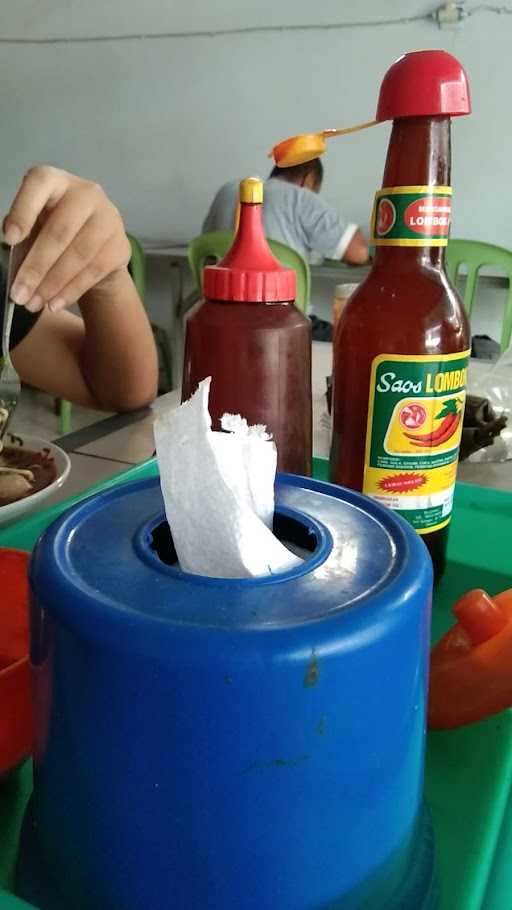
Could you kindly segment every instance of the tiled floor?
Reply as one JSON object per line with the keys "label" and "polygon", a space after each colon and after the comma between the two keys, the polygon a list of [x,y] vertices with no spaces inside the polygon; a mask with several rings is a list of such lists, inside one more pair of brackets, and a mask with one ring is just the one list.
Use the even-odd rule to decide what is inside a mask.
{"label": "tiled floor", "polygon": [[[23,387],[21,395],[10,429],[15,433],[21,436],[25,433],[34,435],[51,440],[60,436],[60,418],[55,414],[54,401],[49,395],[29,388]],[[82,408],[77,406],[72,406],[71,429],[75,431],[100,420],[108,415],[102,412]]]}
{"label": "tiled floor", "polygon": [[131,464],[135,464],[146,460],[152,456],[155,448],[153,429],[153,414],[133,425],[123,428],[93,442],[80,446],[77,450],[80,454],[115,460],[121,460]]}
{"label": "tiled floor", "polygon": [[108,478],[121,473],[132,467],[130,463],[91,456],[83,455],[77,452],[70,452],[69,456],[71,461],[71,471],[68,478],[62,487],[49,498],[45,504],[49,506],[82,492]]}

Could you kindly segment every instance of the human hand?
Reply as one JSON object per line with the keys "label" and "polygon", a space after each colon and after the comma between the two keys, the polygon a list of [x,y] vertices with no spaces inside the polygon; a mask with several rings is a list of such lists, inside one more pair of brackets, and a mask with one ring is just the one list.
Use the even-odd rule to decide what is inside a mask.
{"label": "human hand", "polygon": [[109,282],[119,272],[125,269],[130,259],[130,246],[119,212],[99,185],[50,166],[39,166],[30,169],[25,176],[3,224],[5,241],[10,245],[16,245],[34,232],[34,241],[18,272],[11,290],[11,299],[34,313],[46,306],[54,312],[76,302],[90,289]]}

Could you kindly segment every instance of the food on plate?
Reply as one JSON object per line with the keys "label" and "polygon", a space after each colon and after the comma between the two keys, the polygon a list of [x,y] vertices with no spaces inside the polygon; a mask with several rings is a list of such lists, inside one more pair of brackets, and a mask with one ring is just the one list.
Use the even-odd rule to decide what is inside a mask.
{"label": "food on plate", "polygon": [[[45,488],[56,479],[57,471],[55,463],[49,449],[45,448],[39,451],[30,450],[24,447],[22,438],[10,435],[4,445],[0,441],[0,507],[26,497]],[[2,417],[0,412],[0,422]]]}

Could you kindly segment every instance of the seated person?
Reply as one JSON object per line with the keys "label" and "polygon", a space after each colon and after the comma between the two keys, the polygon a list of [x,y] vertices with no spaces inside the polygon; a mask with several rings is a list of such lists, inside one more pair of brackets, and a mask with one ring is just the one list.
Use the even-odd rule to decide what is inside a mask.
{"label": "seated person", "polygon": [[[3,224],[5,242],[13,246],[28,237],[34,228],[35,239],[19,270],[11,290],[11,299],[16,303],[11,334],[12,362],[23,382],[85,407],[115,411],[132,410],[150,404],[157,392],[158,362],[150,324],[127,268],[130,258],[130,247],[119,212],[98,185],[56,168],[34,167],[25,176]],[[0,293],[0,326],[3,319],[5,292],[3,275]],[[81,316],[70,313],[66,308],[77,302]]]}
{"label": "seated person", "polygon": [[[325,258],[342,260],[351,264],[365,264],[368,260],[368,247],[357,225],[345,221],[336,210],[319,195],[323,177],[323,167],[319,157],[300,165],[283,168],[274,167],[264,186],[263,219],[266,236],[286,244],[301,253],[308,262],[311,252],[322,254]],[[214,199],[203,225],[203,232],[233,230],[236,222],[239,187],[239,181],[232,181],[221,187]]]}

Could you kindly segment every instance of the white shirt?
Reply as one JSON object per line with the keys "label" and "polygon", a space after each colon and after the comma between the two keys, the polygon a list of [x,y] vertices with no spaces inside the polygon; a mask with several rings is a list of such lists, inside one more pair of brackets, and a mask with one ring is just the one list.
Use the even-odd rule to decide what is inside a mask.
{"label": "white shirt", "polygon": [[[342,258],[357,229],[357,225],[345,221],[338,212],[317,194],[308,189],[278,178],[270,178],[264,184],[263,215],[265,233],[268,238],[284,243],[301,253],[307,261],[312,252],[320,253],[326,258],[338,260]],[[221,187],[215,197],[203,225],[203,232],[233,230],[239,195],[239,181],[231,181]]]}

